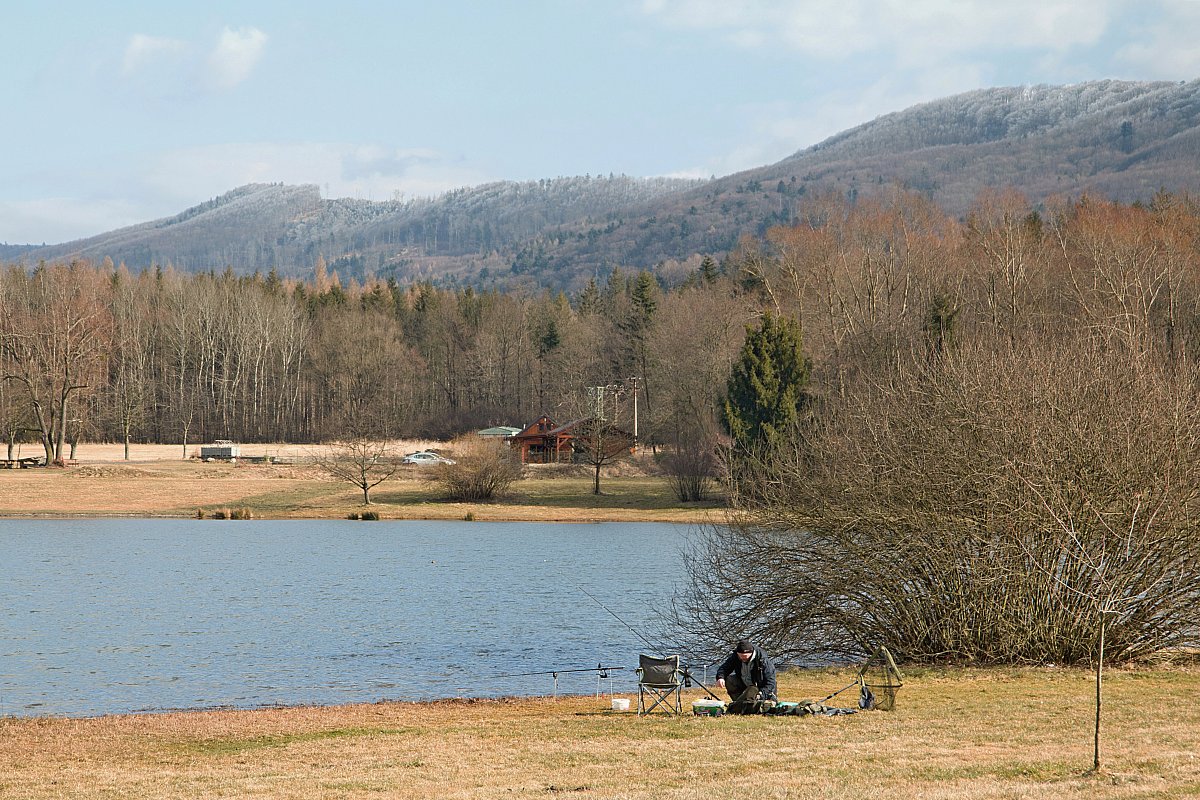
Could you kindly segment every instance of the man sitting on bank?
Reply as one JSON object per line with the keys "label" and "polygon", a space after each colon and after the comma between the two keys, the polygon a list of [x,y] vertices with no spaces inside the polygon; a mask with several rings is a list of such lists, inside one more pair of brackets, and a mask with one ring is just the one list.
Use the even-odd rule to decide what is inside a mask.
{"label": "man sitting on bank", "polygon": [[776,669],[772,661],[762,650],[744,639],[738,641],[733,651],[719,667],[716,674],[716,682],[719,687],[726,689],[732,701],[728,710],[734,714],[758,713],[774,707],[777,697]]}

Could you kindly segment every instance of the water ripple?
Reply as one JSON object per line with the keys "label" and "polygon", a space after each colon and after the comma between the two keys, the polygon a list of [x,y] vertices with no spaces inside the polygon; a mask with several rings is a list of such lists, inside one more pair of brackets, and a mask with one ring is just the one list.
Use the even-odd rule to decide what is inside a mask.
{"label": "water ripple", "polygon": [[[89,715],[184,708],[241,707],[551,693],[552,676],[507,677],[518,673],[585,668],[599,663],[632,667],[644,644],[575,586],[581,584],[633,626],[648,634],[655,608],[671,595],[688,528],[661,524],[566,525],[511,523],[288,521],[219,522],[190,520],[0,521],[0,576],[8,598],[0,613],[0,716]],[[595,674],[560,674],[559,692],[594,692]],[[615,673],[619,691],[635,682],[631,670]]]}

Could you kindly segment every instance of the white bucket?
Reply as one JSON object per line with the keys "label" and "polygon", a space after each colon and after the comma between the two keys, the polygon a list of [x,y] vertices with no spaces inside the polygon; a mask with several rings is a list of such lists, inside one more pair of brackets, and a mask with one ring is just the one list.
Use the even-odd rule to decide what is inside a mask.
{"label": "white bucket", "polygon": [[630,700],[627,698],[622,698],[612,697],[612,710],[624,712],[628,711],[630,707]]}

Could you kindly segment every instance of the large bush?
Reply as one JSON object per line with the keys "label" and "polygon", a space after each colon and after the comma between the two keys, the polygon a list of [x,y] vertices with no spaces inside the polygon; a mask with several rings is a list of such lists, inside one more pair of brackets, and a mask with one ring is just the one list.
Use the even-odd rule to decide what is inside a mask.
{"label": "large bush", "polygon": [[727,527],[713,528],[689,557],[690,588],[676,600],[679,619],[713,643],[751,634],[789,657],[859,656],[880,643],[908,661],[1076,663],[1093,658],[1100,614],[1108,611],[1108,657],[1118,662],[1194,640],[1200,618],[1200,530],[1196,525],[1200,480],[1200,373],[1184,359],[1163,363],[1148,355],[1089,340],[1075,340],[1047,346],[1000,345],[958,349],[938,360],[905,363],[828,410],[790,460],[771,465],[773,478],[763,483]]}
{"label": "large bush", "polygon": [[431,472],[431,479],[442,488],[446,499],[464,502],[479,502],[492,500],[506,491],[510,485],[521,477],[523,468],[514,451],[502,442],[473,435],[468,435],[454,442],[452,448],[454,464],[438,464]]}

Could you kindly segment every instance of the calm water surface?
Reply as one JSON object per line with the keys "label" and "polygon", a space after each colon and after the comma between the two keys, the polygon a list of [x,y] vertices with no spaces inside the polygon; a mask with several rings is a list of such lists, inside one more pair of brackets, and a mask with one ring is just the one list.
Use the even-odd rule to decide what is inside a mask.
{"label": "calm water surface", "polygon": [[[617,691],[633,686],[637,653],[648,649],[638,638],[577,587],[581,586],[653,641],[654,610],[673,593],[689,528],[663,524],[560,524],[430,522],[122,520],[0,521],[0,574],[4,600],[0,610],[0,715],[87,715],[222,706],[234,707],[515,694],[550,694],[552,677],[508,675],[619,664],[629,670],[613,673]],[[559,673],[559,692],[594,692],[596,675]]]}

